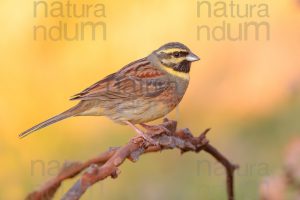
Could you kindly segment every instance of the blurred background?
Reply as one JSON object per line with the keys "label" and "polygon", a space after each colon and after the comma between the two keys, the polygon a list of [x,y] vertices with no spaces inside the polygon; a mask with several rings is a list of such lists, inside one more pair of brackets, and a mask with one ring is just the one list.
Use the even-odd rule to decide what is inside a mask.
{"label": "blurred background", "polygon": [[[0,132],[1,136],[0,149],[1,168],[0,175],[0,199],[22,199],[30,192],[55,175],[66,160],[85,160],[97,155],[112,146],[124,145],[135,133],[128,127],[115,124],[105,117],[79,117],[66,120],[35,133],[27,138],[20,140],[18,134],[36,124],[73,106],[75,102],[68,101],[69,97],[130,62],[145,56],[163,44],[172,41],[178,41],[184,43],[202,59],[192,66],[190,86],[177,111],[171,113],[168,117],[179,121],[179,127],[189,127],[195,135],[207,128],[212,128],[209,138],[212,144],[219,148],[230,159],[241,166],[236,177],[237,200],[250,200],[259,198],[259,186],[264,177],[281,172],[284,146],[300,134],[300,7],[300,2],[295,0],[279,1],[232,1],[239,5],[240,13],[245,13],[247,9],[246,5],[256,5],[251,16],[242,17],[230,16],[230,1],[222,1],[227,8],[227,17],[214,14],[209,18],[209,5],[214,12],[214,3],[202,4],[199,12],[199,1],[193,0],[140,1],[132,0],[124,2],[103,0],[85,1],[69,1],[79,12],[88,12],[83,10],[81,6],[92,5],[88,16],[78,17],[66,14],[67,7],[63,6],[64,17],[60,12],[59,3],[65,5],[68,1],[28,1],[2,0],[0,4],[0,23],[2,28],[0,35],[0,85],[1,89],[0,108]],[[84,199],[105,199],[110,200],[125,199],[192,199],[220,200],[226,197],[224,170],[209,156],[204,153],[180,155],[179,151],[166,151],[142,156],[136,164],[127,161],[121,168],[122,173],[117,180],[108,179],[94,186],[85,194]],[[205,34],[199,36],[198,27],[205,25],[212,29],[217,26],[222,25],[223,21],[231,27],[232,33],[238,35],[245,22],[267,23],[269,27],[269,39],[265,38],[266,33],[262,27],[259,40],[253,32],[248,33],[249,37],[234,41],[228,38],[228,29],[226,37],[219,41],[212,37],[208,39]],[[84,22],[101,22],[104,31],[96,32],[101,35],[93,39],[88,37],[71,41],[57,34],[76,34],[74,27]],[[49,30],[60,23],[65,24],[67,32],[62,29],[54,34],[57,40],[50,37]],[[76,179],[64,183],[54,199],[59,199]],[[257,14],[262,3],[267,6],[268,12]],[[36,32],[37,25],[43,27]],[[92,30],[85,30],[87,36]],[[96,7],[96,3],[105,5]]]}

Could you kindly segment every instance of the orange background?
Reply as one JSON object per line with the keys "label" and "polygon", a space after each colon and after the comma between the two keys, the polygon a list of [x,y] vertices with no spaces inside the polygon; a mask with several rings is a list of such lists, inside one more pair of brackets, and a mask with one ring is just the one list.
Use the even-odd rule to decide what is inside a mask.
{"label": "orange background", "polygon": [[[265,19],[270,23],[270,40],[224,41],[197,41],[197,26],[203,24],[220,24],[224,20],[228,23],[234,24],[241,19],[197,17],[197,1],[192,0],[186,1],[173,0],[159,1],[85,1],[85,4],[101,3],[105,5],[106,16],[99,19],[107,24],[107,40],[61,41],[53,41],[33,40],[33,26],[39,24],[51,26],[61,19],[50,17],[34,17],[33,1],[24,1],[2,0],[0,4],[0,22],[1,26],[0,41],[0,85],[1,89],[0,108],[1,133],[0,152],[1,165],[0,178],[0,199],[21,199],[29,192],[56,173],[65,160],[84,160],[98,154],[111,146],[119,146],[127,142],[134,134],[130,128],[116,124],[103,117],[81,117],[69,119],[42,130],[23,140],[18,139],[17,135],[33,125],[74,105],[68,98],[88,86],[132,61],[144,57],[163,44],[172,41],[179,41],[189,46],[191,50],[203,59],[192,66],[190,86],[179,108],[179,114],[171,113],[170,118],[179,120],[179,127],[188,127],[196,134],[209,127],[213,128],[210,137],[211,142],[242,167],[237,177],[237,199],[258,199],[258,186],[262,178],[276,172],[280,167],[282,149],[290,138],[300,133],[299,117],[300,65],[300,5],[295,1],[263,1],[269,5],[270,17]],[[219,166],[215,165],[213,159],[203,153],[199,155],[188,154],[181,157],[178,152],[172,151],[159,154],[143,156],[137,164],[127,162],[121,167],[122,173],[117,180],[107,180],[99,184],[86,193],[85,199],[184,199],[224,199],[225,192],[224,177]],[[64,18],[62,20],[69,24],[87,20],[98,20],[94,18]],[[58,193],[57,200],[75,180],[66,182]],[[240,21],[261,21],[258,16]],[[251,1],[241,1],[241,5],[255,3]],[[202,160],[209,162],[206,167],[201,164]],[[33,165],[36,160],[40,164]]]}

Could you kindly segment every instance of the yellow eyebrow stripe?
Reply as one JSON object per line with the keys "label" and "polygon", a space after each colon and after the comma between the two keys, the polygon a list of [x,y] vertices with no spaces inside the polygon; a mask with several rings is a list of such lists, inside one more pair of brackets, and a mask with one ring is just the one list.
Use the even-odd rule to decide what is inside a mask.
{"label": "yellow eyebrow stripe", "polygon": [[165,53],[170,53],[178,51],[179,52],[188,52],[186,50],[178,48],[168,48],[170,49],[166,49],[158,51],[158,53],[164,52]]}

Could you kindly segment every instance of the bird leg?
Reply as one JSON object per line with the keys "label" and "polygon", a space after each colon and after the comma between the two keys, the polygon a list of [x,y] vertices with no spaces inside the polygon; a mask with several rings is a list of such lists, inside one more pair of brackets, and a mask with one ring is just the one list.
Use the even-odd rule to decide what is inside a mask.
{"label": "bird leg", "polygon": [[154,145],[156,145],[157,147],[158,143],[158,142],[154,140],[149,136],[146,134],[141,130],[133,124],[128,121],[125,121],[125,123],[135,130],[138,135],[137,136],[137,137],[141,137],[151,144]]}
{"label": "bird leg", "polygon": [[168,129],[162,125],[149,125],[142,123],[140,125],[147,130],[151,130],[149,131],[156,133],[154,134],[159,134],[163,133],[170,134],[170,130]]}

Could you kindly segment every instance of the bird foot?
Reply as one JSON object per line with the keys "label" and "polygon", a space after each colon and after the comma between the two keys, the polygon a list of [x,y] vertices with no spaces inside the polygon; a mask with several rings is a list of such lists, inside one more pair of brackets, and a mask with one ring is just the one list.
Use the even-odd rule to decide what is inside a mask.
{"label": "bird foot", "polygon": [[142,138],[146,141],[152,145],[157,146],[159,145],[159,142],[154,140],[155,139],[153,139],[148,135],[142,132],[138,132],[137,137],[136,135],[133,139],[134,141],[138,140]]}
{"label": "bird foot", "polygon": [[158,142],[153,139],[148,135],[144,133],[144,132],[128,121],[125,121],[125,123],[131,127],[136,131],[137,135],[138,136],[134,137],[133,141],[136,142],[134,141],[139,141],[140,138],[142,138],[146,141],[150,143],[152,145],[158,146],[159,144],[159,142]]}
{"label": "bird foot", "polygon": [[171,133],[171,131],[164,126],[162,125],[149,125],[141,123],[140,125],[144,128],[149,131],[152,131],[150,132],[154,135],[158,135],[164,133],[168,134],[169,136]]}

